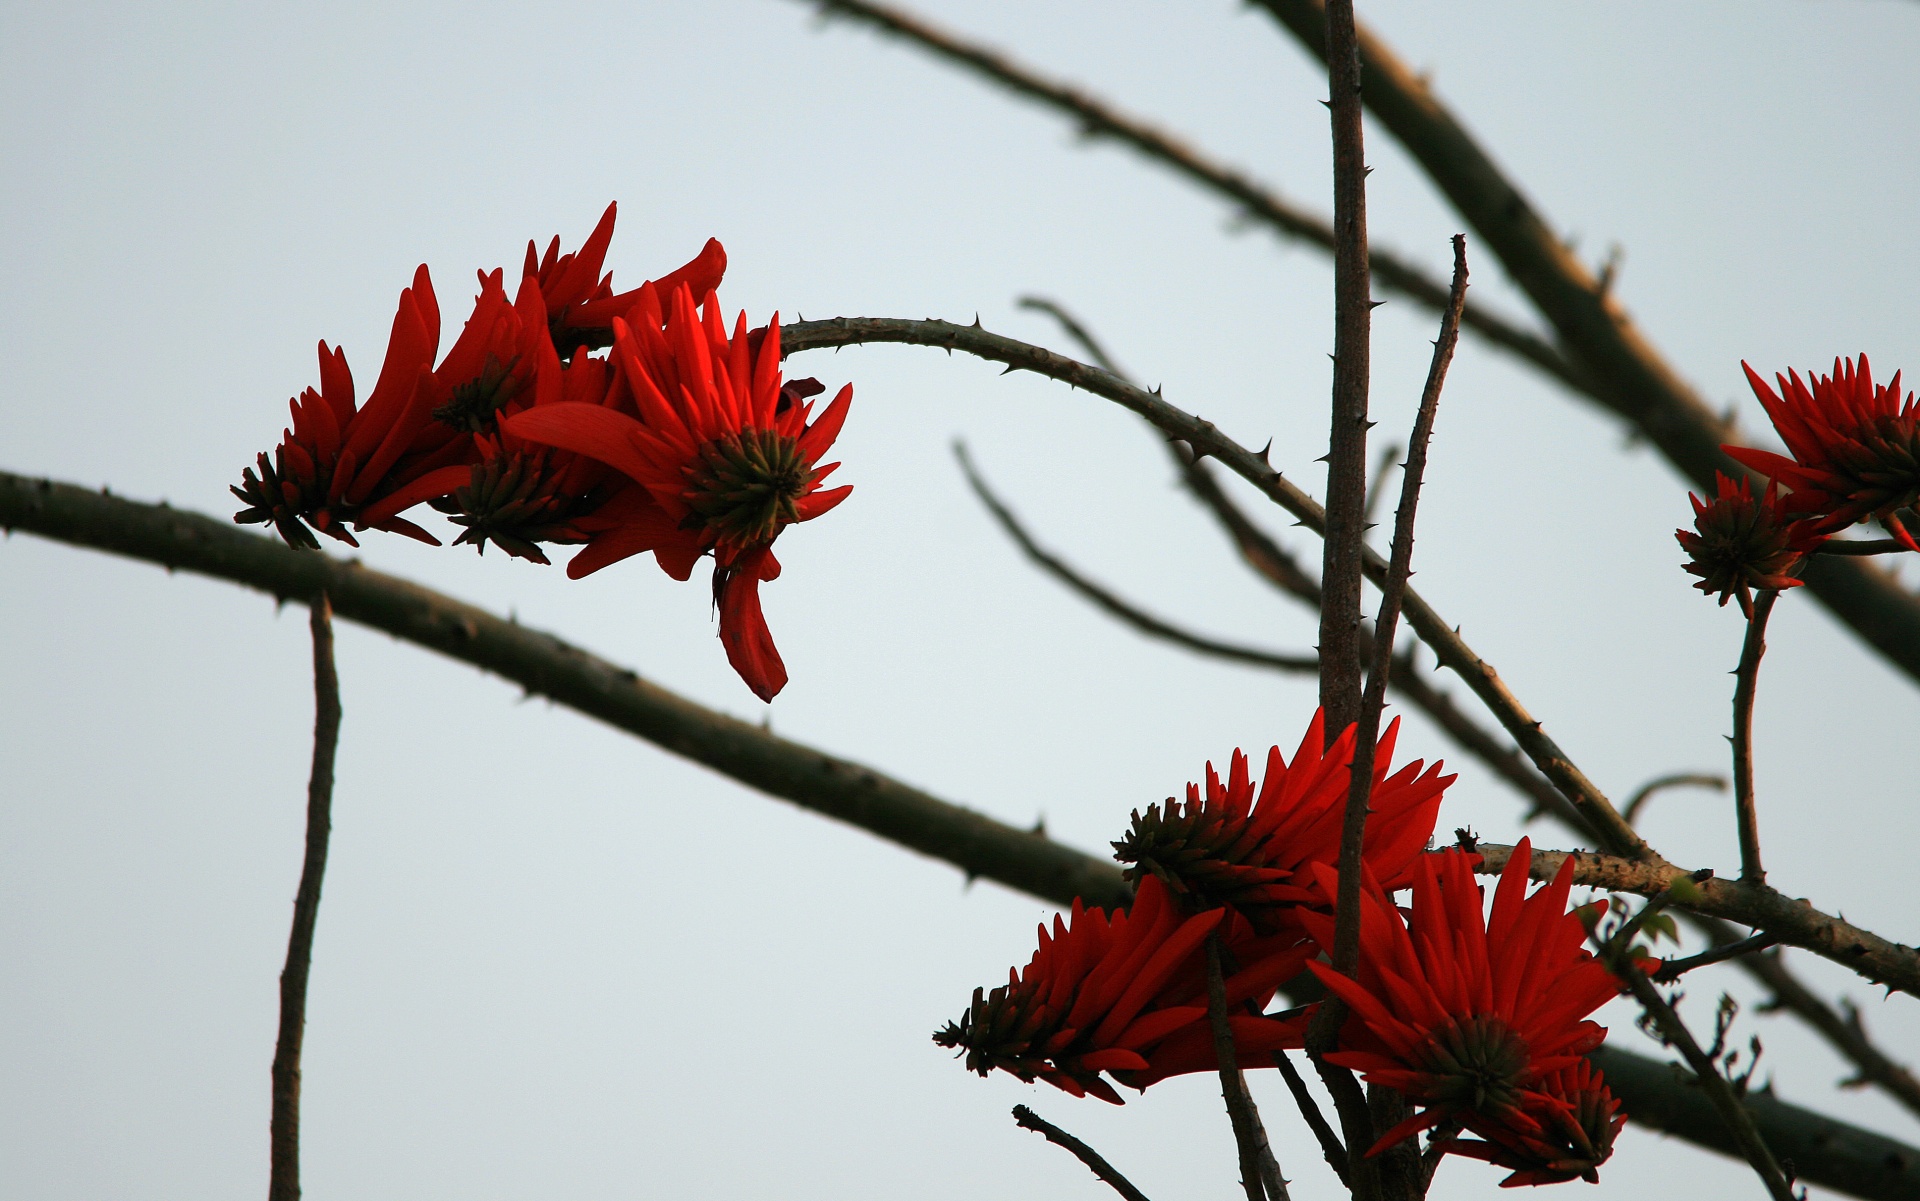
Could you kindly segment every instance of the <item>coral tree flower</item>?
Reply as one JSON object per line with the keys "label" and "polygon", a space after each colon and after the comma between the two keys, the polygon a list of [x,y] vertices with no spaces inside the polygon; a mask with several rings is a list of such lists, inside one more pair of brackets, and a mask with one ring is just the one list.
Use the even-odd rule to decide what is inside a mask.
{"label": "coral tree flower", "polygon": [[401,295],[382,369],[365,405],[356,405],[354,382],[343,352],[319,343],[320,388],[309,388],[290,402],[292,421],[270,461],[264,452],[233,492],[248,507],[234,516],[237,523],[272,523],[290,545],[318,548],[312,530],[358,546],[346,523],[406,534],[437,546],[437,539],[381,503],[459,455],[458,434],[434,423],[421,383],[432,367],[439,338],[440,315],[427,270],[423,265]]}
{"label": "coral tree flower", "polygon": [[1610,1157],[1616,1136],[1627,1120],[1600,1073],[1584,1058],[1573,1065],[1549,1074],[1523,1096],[1522,1108],[1526,1121],[1519,1123],[1490,1121],[1469,1114],[1465,1125],[1485,1141],[1457,1139],[1445,1144],[1448,1152],[1479,1159],[1514,1170],[1502,1183],[1503,1188],[1558,1183],[1579,1179],[1598,1184],[1598,1167]]}
{"label": "coral tree flower", "polygon": [[[1118,1105],[1122,1097],[1100,1073],[1140,1090],[1166,1076],[1217,1069],[1208,1021],[1205,944],[1208,935],[1221,930],[1226,949],[1243,967],[1225,980],[1229,1009],[1266,1005],[1280,982],[1298,973],[1309,951],[1286,939],[1276,953],[1242,921],[1225,910],[1183,915],[1156,876],[1143,879],[1132,908],[1112,914],[1075,902],[1069,917],[1040,928],[1038,950],[1023,971],[1009,973],[1009,983],[988,993],[976,988],[969,1011],[934,1034],[937,1045],[964,1050],[966,1067],[986,1077],[997,1067],[1025,1081],[1043,1080],[1077,1097],[1091,1094]],[[1242,1067],[1270,1066],[1271,1051],[1301,1045],[1298,1023],[1235,1011],[1228,1019]]]}
{"label": "coral tree flower", "polygon": [[1749,480],[1743,477],[1738,483],[1716,471],[1717,495],[1710,503],[1688,494],[1695,514],[1695,531],[1675,530],[1677,540],[1690,557],[1683,570],[1700,578],[1693,586],[1710,596],[1718,592],[1720,605],[1737,596],[1743,613],[1752,616],[1752,588],[1783,590],[1804,583],[1791,573],[1803,557],[1823,542],[1823,536],[1812,533],[1810,521],[1793,522],[1782,512],[1777,481],[1769,482],[1761,498],[1754,498]]}
{"label": "coral tree flower", "polygon": [[[559,353],[565,356],[580,347],[604,347],[611,344],[613,318],[625,316],[638,300],[640,289],[614,294],[610,275],[602,275],[602,265],[612,237],[618,205],[611,202],[579,251],[561,255],[559,238],[555,235],[543,256],[537,256],[534,242],[528,243],[522,277],[537,279],[548,305],[551,337]],[[682,283],[690,288],[697,304],[720,285],[727,263],[725,251],[718,239],[709,239],[699,255],[678,269],[652,282],[662,297],[670,296]]]}
{"label": "coral tree flower", "polygon": [[[1356,728],[1351,726],[1324,751],[1324,714],[1317,711],[1290,765],[1276,746],[1269,751],[1264,779],[1256,799],[1246,756],[1236,748],[1224,785],[1209,762],[1204,794],[1190,782],[1184,806],[1172,798],[1134,814],[1128,834],[1113,846],[1131,881],[1154,875],[1190,908],[1232,907],[1269,932],[1285,921],[1286,906],[1320,903],[1320,894],[1305,865],[1337,863]],[[1405,887],[1432,834],[1443,792],[1456,777],[1442,774],[1441,762],[1423,771],[1419,760],[1388,776],[1399,726],[1397,718],[1377,743],[1363,855],[1367,869],[1388,891]]]}
{"label": "coral tree flower", "polygon": [[500,428],[518,438],[585,455],[621,471],[644,489],[621,521],[600,532],[567,569],[576,578],[634,554],[651,550],[666,573],[684,581],[701,555],[712,554],[721,637],[731,664],[758,697],[771,701],[788,679],[762,614],[757,587],[780,573],[770,546],[785,526],[817,517],[845,499],[851,487],[820,490],[820,482],[839,465],[818,463],[840,432],[852,398],[849,384],[818,417],[781,380],[778,315],[760,339],[750,337],[743,312],[730,338],[710,293],[701,316],[691,287],[683,283],[666,298],[648,284],[627,316],[614,322],[613,364],[638,411],[638,418],[609,406],[572,403],[539,406],[508,416]]}
{"label": "coral tree flower", "polygon": [[1836,359],[1832,376],[1812,376],[1807,384],[1794,372],[1778,377],[1779,395],[1743,362],[1749,382],[1793,457],[1733,445],[1721,448],[1738,462],[1792,489],[1783,506],[1788,513],[1815,518],[1811,532],[1826,535],[1870,519],[1880,521],[1908,550],[1920,549],[1897,512],[1920,501],[1920,411],[1911,392],[1901,401],[1899,372],[1888,385],[1875,387],[1865,354],[1854,361]]}
{"label": "coral tree flower", "polygon": [[[1616,980],[1584,947],[1585,927],[1567,908],[1573,863],[1566,861],[1553,882],[1526,896],[1530,841],[1521,840],[1501,876],[1489,916],[1485,918],[1469,855],[1454,848],[1421,857],[1414,874],[1410,922],[1376,888],[1363,891],[1358,980],[1314,962],[1308,968],[1350,1008],[1331,1062],[1362,1072],[1368,1082],[1394,1088],[1421,1110],[1380,1138],[1371,1155],[1440,1122],[1512,1129],[1543,1138],[1538,1109],[1554,1107],[1543,1090],[1549,1076],[1573,1067],[1604,1040],[1606,1031],[1586,1016],[1619,991]],[[1322,947],[1332,947],[1333,917],[1302,909],[1299,917]],[[1334,870],[1316,865],[1330,896],[1337,882]]]}

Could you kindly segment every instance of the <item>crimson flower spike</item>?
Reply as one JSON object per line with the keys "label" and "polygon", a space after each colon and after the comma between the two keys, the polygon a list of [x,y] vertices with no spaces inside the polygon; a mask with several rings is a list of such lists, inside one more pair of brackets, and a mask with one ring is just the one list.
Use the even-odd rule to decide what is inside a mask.
{"label": "crimson flower spike", "polygon": [[1901,401],[1899,372],[1888,385],[1875,387],[1866,355],[1853,361],[1836,358],[1832,376],[1812,376],[1805,384],[1795,371],[1777,377],[1779,395],[1743,361],[1748,381],[1793,457],[1731,445],[1721,447],[1731,458],[1793,490],[1783,503],[1785,512],[1812,518],[1811,533],[1825,535],[1869,519],[1881,522],[1907,549],[1920,551],[1920,546],[1898,513],[1920,501],[1920,411],[1911,392]]}
{"label": "crimson flower spike", "polygon": [[[1570,858],[1551,883],[1526,896],[1531,841],[1522,838],[1502,875],[1487,918],[1469,855],[1454,848],[1421,857],[1415,871],[1410,921],[1375,886],[1363,892],[1358,979],[1349,978],[1318,962],[1307,966],[1350,1010],[1329,1061],[1363,1073],[1368,1082],[1396,1089],[1421,1110],[1382,1136],[1368,1154],[1375,1154],[1435,1124],[1507,1128],[1540,1137],[1543,1084],[1551,1074],[1575,1067],[1607,1034],[1586,1016],[1620,991],[1618,982],[1584,947],[1585,928],[1566,908],[1573,872]],[[1298,918],[1324,949],[1333,946],[1335,920],[1328,914],[1302,910]],[[1337,872],[1319,863],[1313,868],[1330,897],[1337,890]]]}
{"label": "crimson flower spike", "polygon": [[320,388],[309,388],[290,402],[292,420],[271,460],[263,453],[257,457],[258,476],[252,468],[243,472],[243,484],[230,490],[249,507],[234,515],[238,523],[271,523],[289,544],[317,549],[314,530],[357,547],[346,523],[402,533],[437,546],[437,540],[381,502],[442,465],[448,444],[457,438],[454,430],[436,431],[422,379],[431,373],[439,338],[440,314],[426,266],[417,269],[412,286],[401,293],[382,369],[365,405],[357,405],[352,375],[343,352],[319,343]]}
{"label": "crimson flower spike", "polygon": [[1144,879],[1131,909],[1113,914],[1075,902],[1070,915],[1040,928],[1039,947],[1024,971],[1010,972],[1008,985],[988,991],[976,989],[968,1011],[933,1035],[936,1044],[964,1051],[966,1067],[985,1077],[997,1068],[1028,1082],[1042,1080],[1075,1096],[1093,1095],[1118,1105],[1122,1098],[1102,1074],[1138,1090],[1174,1074],[1218,1070],[1208,1021],[1205,939],[1222,930],[1224,947],[1242,967],[1225,982],[1230,1021],[1242,1067],[1271,1066],[1271,1051],[1302,1046],[1300,1024],[1243,1012],[1247,1002],[1263,1007],[1281,982],[1297,974],[1310,951],[1289,939],[1261,939],[1237,916],[1223,910],[1184,916],[1155,876]]}
{"label": "crimson flower spike", "polygon": [[1710,503],[1688,493],[1695,515],[1695,531],[1675,530],[1676,538],[1689,557],[1682,569],[1700,578],[1693,586],[1710,596],[1718,592],[1721,606],[1737,597],[1743,614],[1752,617],[1752,589],[1784,590],[1804,583],[1791,574],[1804,556],[1818,547],[1825,537],[1811,532],[1812,521],[1792,521],[1783,514],[1776,481],[1770,481],[1760,498],[1754,498],[1750,480],[1744,477],[1737,482],[1716,471],[1717,495]]}
{"label": "crimson flower spike", "polygon": [[632,555],[651,550],[666,573],[684,581],[699,558],[711,553],[721,638],[733,667],[755,694],[770,702],[788,678],[761,611],[758,587],[781,572],[770,546],[785,526],[817,517],[843,501],[852,487],[819,488],[838,463],[818,464],[844,424],[853,389],[847,384],[816,420],[802,389],[782,384],[777,314],[756,345],[742,313],[730,338],[711,293],[701,315],[686,283],[664,299],[650,283],[626,317],[614,321],[613,362],[638,411],[638,419],[608,406],[572,403],[537,406],[507,417],[500,428],[518,438],[589,456],[625,474],[643,488],[651,504],[634,503],[624,522],[602,531],[568,566],[574,579]]}
{"label": "crimson flower spike", "polygon": [[[624,316],[639,299],[639,289],[617,294],[612,291],[611,274],[601,274],[617,216],[617,204],[611,202],[579,251],[561,254],[559,236],[553,238],[543,256],[537,256],[534,242],[528,242],[522,278],[537,280],[546,299],[551,336],[558,352],[564,357],[580,346],[605,346],[611,344],[613,319]],[[691,289],[697,306],[721,284],[727,263],[725,251],[718,239],[709,239],[700,253],[683,266],[651,282],[663,297],[670,297],[682,283]]]}
{"label": "crimson flower spike", "polygon": [[[1264,931],[1278,928],[1288,907],[1322,901],[1305,865],[1337,863],[1355,734],[1351,724],[1330,748],[1324,748],[1324,712],[1316,712],[1291,764],[1272,746],[1257,799],[1246,755],[1235,749],[1225,784],[1209,762],[1204,794],[1190,782],[1184,806],[1172,798],[1133,815],[1129,833],[1113,845],[1130,881],[1156,875],[1183,903],[1196,908],[1234,906]],[[1443,774],[1440,761],[1425,770],[1418,760],[1388,776],[1399,727],[1397,718],[1380,738],[1375,757],[1363,862],[1389,891],[1410,885],[1413,867],[1430,840],[1444,791],[1456,777]]]}
{"label": "crimson flower spike", "polygon": [[1501,1182],[1503,1187],[1552,1184],[1579,1179],[1598,1184],[1598,1166],[1610,1158],[1615,1140],[1626,1119],[1619,1102],[1605,1085],[1603,1075],[1584,1058],[1572,1065],[1549,1074],[1522,1096],[1522,1109],[1528,1120],[1524,1123],[1494,1121],[1469,1114],[1464,1124],[1483,1141],[1456,1139],[1444,1144],[1447,1151],[1512,1169],[1512,1174]]}

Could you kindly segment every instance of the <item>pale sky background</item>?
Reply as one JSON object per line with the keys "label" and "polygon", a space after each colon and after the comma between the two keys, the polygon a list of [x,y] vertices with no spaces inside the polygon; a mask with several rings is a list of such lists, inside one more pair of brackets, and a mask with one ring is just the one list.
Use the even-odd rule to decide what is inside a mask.
{"label": "pale sky background", "polygon": [[[1320,492],[1332,289],[1320,254],[1231,226],[1229,210],[1111,146],[1083,147],[1062,120],[787,0],[693,4],[202,6],[10,4],[0,10],[0,208],[12,264],[0,311],[0,466],[228,515],[227,485],[276,438],[324,336],[371,382],[397,293],[424,259],[456,329],[477,268],[516,264],[528,237],[578,243],[610,198],[623,206],[609,266],[630,287],[721,237],[732,259],[722,300],[753,315],[947,316],[1060,346],[1055,329],[1013,301],[1035,290],[1075,307],[1133,369]],[[1120,1109],[962,1071],[927,1035],[1029,954],[1045,906],[790,807],[414,647],[344,625],[338,649],[346,715],[305,1056],[306,1195],[323,1198],[1102,1197],[1097,1181],[1006,1116],[1022,1100],[1102,1149],[1157,1201],[1232,1194],[1231,1138],[1211,1079],[1170,1081]],[[259,1197],[264,1190],[275,992],[298,867],[311,709],[305,613],[230,586],[14,535],[0,557],[0,1194],[21,1201]],[[1131,416],[1053,383],[914,348],[796,357],[790,369],[857,388],[841,450],[850,502],[784,537],[766,607],[794,681],[770,711],[773,728],[1091,850],[1234,748],[1296,743],[1313,709],[1313,683],[1195,661],[1111,625],[1025,566],[967,494],[947,449],[957,435],[1042,538],[1137,600],[1206,631],[1288,650],[1311,646],[1314,620],[1242,571]],[[1380,0],[1361,15],[1436,85],[1590,262],[1625,247],[1619,293],[1685,378],[1758,421],[1737,366],[1809,368],[1865,349],[1880,370],[1919,369],[1920,6],[1898,0],[1434,4]],[[1740,620],[1689,590],[1671,532],[1689,513],[1677,476],[1605,418],[1469,338],[1448,383],[1423,505],[1417,581],[1602,785],[1618,795],[1671,770],[1721,769]],[[1759,702],[1761,815],[1774,882],[1905,942],[1920,941],[1913,897],[1915,691],[1799,595],[1778,612]],[[924,0],[921,10],[1109,95],[1319,208],[1328,183],[1323,77],[1286,35],[1232,3]],[[725,665],[703,581],[679,586],[641,559],[579,583],[522,562],[371,537],[364,559],[567,637],[688,695],[756,720],[765,712]],[[1915,1121],[1871,1093],[1833,1091],[1847,1067],[1787,1019],[1747,1015],[1781,1094],[1918,1143]],[[1745,1169],[1677,1143],[1631,1133],[1597,1187],[1566,1185],[1555,1196],[1760,1195]],[[1457,221],[1383,132],[1370,131],[1374,238],[1440,270]],[[1387,434],[1408,424],[1434,322],[1397,299],[1376,320],[1375,406]],[[1728,802],[1699,792],[1656,801],[1645,831],[1676,862],[1735,866]],[[1521,833],[1517,800],[1468,759],[1440,819],[1506,841]],[[1920,1011],[1801,956],[1808,978],[1861,1000],[1870,1027],[1909,1064],[1920,1058]],[[1255,1081],[1285,1167],[1313,1197],[1332,1185],[1270,1072]],[[1486,1196],[1498,1172],[1451,1161],[1433,1196]],[[1473,249],[1477,298],[1521,313],[1490,254]],[[1404,753],[1458,758],[1415,714]],[[1732,974],[1695,984],[1698,1020],[1721,986],[1749,995]],[[1618,1045],[1654,1049],[1616,1012]]]}

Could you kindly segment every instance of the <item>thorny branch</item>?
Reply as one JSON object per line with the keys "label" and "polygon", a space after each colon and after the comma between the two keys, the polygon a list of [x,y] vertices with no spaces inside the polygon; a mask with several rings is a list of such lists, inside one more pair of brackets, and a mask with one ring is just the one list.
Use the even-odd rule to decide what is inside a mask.
{"label": "thorny branch", "polygon": [[314,935],[331,830],[330,812],[335,756],[342,713],[333,650],[332,609],[324,589],[309,601],[315,700],[314,742],[308,789],[303,866],[296,893],[286,961],[280,980],[280,1015],[276,1048],[271,1067],[270,1170],[269,1201],[297,1201],[301,1194],[299,1166],[301,1067],[308,982]]}
{"label": "thorny branch", "polygon": [[1090,1169],[1094,1174],[1128,1201],[1149,1201],[1146,1196],[1106,1160],[1085,1143],[1041,1118],[1025,1105],[1017,1105],[1011,1110],[1016,1123],[1023,1128],[1040,1133],[1049,1141],[1068,1150]]}
{"label": "thorny branch", "polygon": [[1215,932],[1206,939],[1208,999],[1208,1016],[1224,1101],[1236,1140],[1243,1188],[1249,1201],[1290,1201],[1286,1181],[1282,1176],[1255,1103],[1249,1093],[1239,1061],[1229,1020],[1219,935]]}
{"label": "thorny branch", "polygon": [[[1072,118],[1087,138],[1106,137],[1130,147],[1203,189],[1225,199],[1249,217],[1279,234],[1330,251],[1335,243],[1332,220],[1283,197],[1279,193],[1081,88],[1057,82],[999,52],[956,35],[902,8],[859,0],[801,0],[818,8],[823,17],[838,17],[868,25]],[[1463,323],[1491,343],[1533,364],[1576,392],[1587,393],[1594,387],[1584,372],[1543,337],[1479,306],[1468,306]],[[1449,292],[1445,283],[1405,259],[1375,247],[1370,253],[1371,272],[1380,284],[1438,312],[1444,310]]]}
{"label": "thorny branch", "polygon": [[[480,668],[760,791],[857,827],[981,877],[1063,906],[1079,895],[1089,904],[1125,907],[1130,895],[1116,865],[929,795],[863,766],[840,759],[691,702],[568,643],[424,587],[326,555],[300,551],[204,515],[120,498],[84,488],[0,471],[0,529],[29,531],[47,538],[240,584],[279,598],[303,600],[326,590],[338,615]],[[1769,1096],[1744,1099],[1769,1141],[1792,1156],[1802,1179],[1874,1201],[1905,1201],[1920,1191],[1920,1149]],[[1603,1046],[1592,1056],[1639,1123],[1728,1154],[1739,1153],[1698,1091],[1676,1081],[1661,1061]]]}
{"label": "thorny branch", "polygon": [[[1583,266],[1528,200],[1420,77],[1367,28],[1359,29],[1367,106],[1422,167],[1555,330],[1561,352],[1577,364],[1587,387],[1577,388],[1627,420],[1696,486],[1711,489],[1716,470],[1737,478],[1746,472],[1718,448],[1736,440],[1736,430],[1707,406],[1637,328],[1610,288]],[[1820,556],[1809,562],[1804,578],[1815,595],[1867,643],[1910,676],[1920,680],[1920,597],[1905,591],[1889,573],[1857,560]],[[1324,56],[1325,0],[1250,0],[1280,22],[1310,54]]]}

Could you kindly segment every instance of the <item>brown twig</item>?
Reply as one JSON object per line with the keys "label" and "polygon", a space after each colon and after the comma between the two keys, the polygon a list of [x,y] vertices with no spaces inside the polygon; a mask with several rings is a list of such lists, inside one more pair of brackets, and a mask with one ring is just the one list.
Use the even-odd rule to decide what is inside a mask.
{"label": "brown twig", "polygon": [[1128,1201],[1148,1201],[1147,1197],[1124,1176],[1099,1154],[1079,1139],[1041,1118],[1025,1105],[1015,1105],[1012,1110],[1013,1117],[1020,1127],[1042,1134],[1048,1141],[1066,1149],[1081,1161],[1102,1181]]}
{"label": "brown twig", "polygon": [[[1235,168],[1212,159],[1194,147],[1078,87],[1055,81],[993,49],[959,36],[905,10],[864,0],[801,0],[817,7],[823,15],[856,21],[904,41],[1071,118],[1087,138],[1109,137],[1222,199],[1277,234],[1331,251],[1335,243],[1333,223],[1323,214],[1306,209]],[[1508,319],[1475,305],[1465,313],[1464,325],[1493,344],[1533,365],[1583,395],[1594,387],[1583,372],[1547,340]],[[1381,285],[1438,312],[1444,309],[1448,293],[1445,283],[1400,256],[1373,247],[1370,254],[1371,271]]]}
{"label": "brown twig", "polygon": [[1729,782],[1725,777],[1703,773],[1677,773],[1659,777],[1649,781],[1634,793],[1622,811],[1623,818],[1630,824],[1635,823],[1639,814],[1650,799],[1661,791],[1678,787],[1697,787],[1722,792],[1727,790]]}
{"label": "brown twig", "polygon": [[309,604],[315,699],[314,741],[307,795],[307,814],[303,864],[296,895],[286,960],[280,979],[280,1015],[276,1048],[271,1067],[272,1099],[270,1127],[270,1201],[297,1201],[301,1194],[299,1160],[301,1065],[308,984],[314,932],[328,850],[335,755],[342,713],[333,653],[332,612],[327,593],[321,590]]}
{"label": "brown twig", "polygon": [[1316,1100],[1285,1051],[1276,1050],[1271,1053],[1274,1062],[1295,1101],[1296,1106],[1318,1141],[1326,1162],[1343,1185],[1350,1188],[1347,1153],[1338,1136],[1327,1121]]}
{"label": "brown twig", "polygon": [[1351,0],[1331,0],[1327,33],[1334,209],[1334,332],[1331,411],[1328,448],[1319,636],[1320,696],[1329,746],[1361,717],[1361,664],[1357,643],[1360,626],[1367,475],[1366,448],[1369,419],[1371,298],[1366,209],[1366,176],[1360,71]]}
{"label": "brown twig", "polygon": [[[1735,428],[1701,400],[1642,334],[1617,300],[1577,259],[1528,200],[1418,75],[1364,26],[1358,37],[1369,109],[1417,161],[1552,326],[1565,353],[1585,372],[1594,398],[1628,421],[1695,485],[1711,490],[1716,470],[1737,478],[1746,471],[1720,451],[1721,444],[1737,441]],[[1867,643],[1910,676],[1920,680],[1920,600],[1882,570],[1852,559],[1822,556],[1810,563],[1805,578],[1815,596]],[[1310,54],[1324,56],[1325,0],[1250,0],[1276,18]]]}
{"label": "brown twig", "polygon": [[[278,598],[306,598],[326,590],[339,616],[481,669],[754,788],[1040,899],[1067,906],[1075,896],[1105,907],[1126,906],[1131,895],[1115,864],[924,793],[875,771],[700,706],[553,636],[404,580],[322,554],[302,551],[201,514],[126,499],[86,488],[0,471],[0,529],[26,531],[54,540],[238,584]],[[1748,1096],[1770,1144],[1788,1149],[1803,1179],[1874,1201],[1908,1201],[1920,1187],[1920,1149],[1782,1101]],[[1594,1055],[1637,1123],[1733,1154],[1722,1128],[1694,1091],[1675,1083],[1657,1060],[1603,1047]]]}
{"label": "brown twig", "polygon": [[[1789,898],[1768,886],[1715,877],[1700,880],[1680,907],[1690,912],[1729,921],[1777,936],[1781,943],[1809,950],[1887,988],[1920,996],[1920,951],[1891,941],[1817,909],[1805,900]],[[1566,859],[1572,859],[1574,884],[1654,898],[1665,894],[1677,878],[1697,875],[1670,864],[1655,864],[1586,851],[1535,850],[1528,871],[1537,880],[1550,880]],[[1477,872],[1497,875],[1505,866],[1514,848],[1481,841],[1476,848],[1482,859]]]}
{"label": "brown twig", "polygon": [[954,452],[972,489],[1004,531],[1033,563],[1110,615],[1146,635],[1214,658],[1296,674],[1316,672],[1319,660],[1313,655],[1288,655],[1224,642],[1190,632],[1148,613],[1088,577],[1038,544],[978,473],[963,443],[955,443]]}
{"label": "brown twig", "polygon": [[1757,823],[1753,778],[1752,720],[1760,662],[1765,650],[1765,630],[1769,616],[1779,595],[1778,590],[1764,588],[1755,599],[1736,673],[1737,682],[1733,701],[1734,723],[1732,738],[1733,777],[1736,819],[1741,857],[1741,880],[1749,885],[1763,885],[1765,881]]}
{"label": "brown twig", "polygon": [[[1376,524],[1374,519],[1380,502],[1384,494],[1387,474],[1407,448],[1396,442],[1389,442],[1378,452],[1367,489],[1363,518],[1366,527],[1371,530]],[[1363,659],[1366,653],[1362,651]]]}
{"label": "brown twig", "polygon": [[1229,1020],[1219,937],[1210,933],[1206,941],[1209,1019],[1225,1104],[1237,1144],[1242,1185],[1249,1201],[1289,1201],[1287,1182],[1281,1175],[1256,1106],[1246,1086]]}
{"label": "brown twig", "polygon": [[1788,1179],[1745,1106],[1674,1010],[1627,954],[1614,955],[1609,965],[1624,982],[1655,1025],[1664,1040],[1681,1052],[1746,1158],[1776,1201],[1798,1201]]}
{"label": "brown twig", "polygon": [[1689,957],[1666,960],[1663,965],[1651,978],[1655,983],[1669,983],[1698,968],[1720,963],[1768,949],[1778,943],[1778,937],[1771,934],[1759,933],[1734,942],[1721,944]]}

